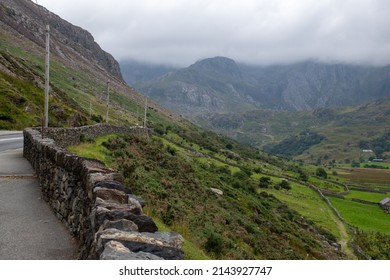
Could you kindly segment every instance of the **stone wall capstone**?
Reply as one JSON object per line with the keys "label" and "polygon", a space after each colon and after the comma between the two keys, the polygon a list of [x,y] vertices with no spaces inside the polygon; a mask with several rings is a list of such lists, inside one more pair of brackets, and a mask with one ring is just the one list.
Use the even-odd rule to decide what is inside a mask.
{"label": "stone wall capstone", "polygon": [[114,170],[107,167],[100,161],[81,157],[66,150],[66,146],[79,144],[82,137],[95,138],[104,135],[122,133],[148,136],[150,131],[146,129],[127,127],[119,127],[108,125],[96,125],[76,128],[49,128],[45,133],[46,138],[42,138],[41,129],[28,128],[24,130],[24,157],[29,160],[35,170],[40,183],[43,197],[50,206],[56,215],[67,227],[78,242],[79,248],[79,259],[184,259],[184,254],[182,250],[183,238],[177,233],[171,232],[167,233],[159,232],[157,226],[151,218],[143,214],[144,200],[132,194],[130,189],[123,185],[123,177]]}

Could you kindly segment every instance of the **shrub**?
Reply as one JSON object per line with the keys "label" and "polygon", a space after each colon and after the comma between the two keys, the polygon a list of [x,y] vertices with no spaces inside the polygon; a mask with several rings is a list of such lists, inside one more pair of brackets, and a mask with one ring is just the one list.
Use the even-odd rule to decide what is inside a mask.
{"label": "shrub", "polygon": [[271,182],[271,181],[270,177],[261,177],[259,181],[259,187],[262,188],[268,188]]}
{"label": "shrub", "polygon": [[177,151],[175,148],[170,145],[169,144],[166,148],[167,152],[171,154],[173,156],[175,156]]}
{"label": "shrub", "polygon": [[223,238],[221,234],[213,232],[210,232],[207,237],[207,240],[204,246],[207,252],[212,253],[213,253],[216,255],[221,255],[223,250],[224,244]]}
{"label": "shrub", "polygon": [[292,188],[289,182],[290,181],[285,180],[281,180],[283,181],[279,184],[281,188],[288,190],[290,190]]}
{"label": "shrub", "polygon": [[324,168],[320,167],[318,169],[317,167],[316,174],[317,176],[322,178],[327,179],[328,177],[328,175]]}

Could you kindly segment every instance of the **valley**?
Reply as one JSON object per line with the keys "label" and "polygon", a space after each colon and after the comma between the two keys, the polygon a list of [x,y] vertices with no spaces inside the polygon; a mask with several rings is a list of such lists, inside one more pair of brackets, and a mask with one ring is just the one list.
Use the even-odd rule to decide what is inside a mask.
{"label": "valley", "polygon": [[[90,33],[63,20],[46,9],[41,10],[31,1],[6,1],[0,3],[0,129],[9,130],[41,125],[43,116],[44,54],[44,17],[52,27],[51,86],[49,114],[49,127],[67,127],[87,125],[107,121],[111,124],[133,126],[145,123],[153,132],[149,140],[120,134],[96,139],[84,139],[83,145],[67,148],[75,153],[102,161],[122,174],[125,184],[148,201],[145,212],[157,222],[160,229],[178,231],[185,238],[186,259],[390,259],[388,216],[376,203],[390,195],[389,171],[385,169],[363,168],[373,154],[363,153],[362,149],[378,150],[378,143],[386,143],[390,114],[388,67],[377,68],[340,65],[324,65],[314,62],[304,62],[289,66],[249,67],[222,57],[202,60],[185,69],[143,67],[131,77],[134,88],[126,84],[118,63],[112,56],[101,49]],[[105,120],[108,90],[110,94],[109,119]],[[381,155],[385,158],[388,152],[383,144]],[[140,66],[129,67],[132,73]],[[387,161],[376,164],[386,167]],[[302,91],[304,96],[294,96]],[[327,77],[331,82],[322,81]]]}

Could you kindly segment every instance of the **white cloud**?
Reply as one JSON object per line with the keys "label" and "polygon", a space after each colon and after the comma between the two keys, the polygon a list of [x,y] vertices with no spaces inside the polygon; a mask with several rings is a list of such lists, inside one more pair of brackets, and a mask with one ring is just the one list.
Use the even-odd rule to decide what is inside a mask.
{"label": "white cloud", "polygon": [[118,59],[130,58],[152,62],[187,65],[199,59],[218,55],[230,57],[238,61],[257,64],[286,63],[308,59],[314,59],[375,64],[390,64],[390,0],[316,0],[240,0],[142,0],[97,0],[93,1],[79,0],[38,0],[39,3],[69,21],[90,31],[100,45]]}

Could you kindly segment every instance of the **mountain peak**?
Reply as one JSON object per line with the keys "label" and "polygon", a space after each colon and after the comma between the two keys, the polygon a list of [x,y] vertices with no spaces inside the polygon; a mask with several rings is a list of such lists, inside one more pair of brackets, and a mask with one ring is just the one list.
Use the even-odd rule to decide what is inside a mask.
{"label": "mountain peak", "polygon": [[218,57],[204,59],[198,61],[194,64],[190,66],[190,68],[194,68],[198,70],[204,71],[210,73],[210,72],[223,74],[236,77],[240,76],[241,72],[238,66],[235,61],[229,58],[220,56],[216,56]]}

